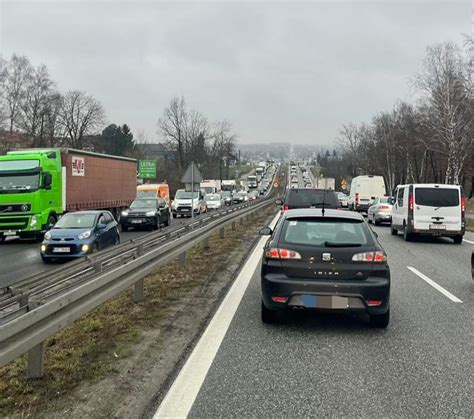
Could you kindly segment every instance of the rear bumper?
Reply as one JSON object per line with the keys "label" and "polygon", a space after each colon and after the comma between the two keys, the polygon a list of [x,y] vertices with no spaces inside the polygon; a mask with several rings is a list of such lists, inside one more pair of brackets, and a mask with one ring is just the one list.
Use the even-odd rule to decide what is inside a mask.
{"label": "rear bumper", "polygon": [[[285,310],[291,308],[293,304],[299,305],[298,301],[304,301],[299,297],[308,295],[313,296],[326,297],[330,296],[347,298],[348,306],[343,308],[339,307],[335,309],[347,311],[362,311],[371,314],[382,314],[386,313],[389,307],[390,289],[390,279],[383,277],[370,277],[365,280],[344,280],[346,281],[319,280],[290,279],[284,275],[278,274],[269,274],[261,278],[262,299],[267,308],[278,310]],[[367,301],[374,300],[382,301],[382,304],[378,306],[368,306]],[[287,298],[286,302],[276,302],[271,298],[276,296]],[[315,306],[315,308],[328,309],[323,303],[322,307]]]}
{"label": "rear bumper", "polygon": [[417,229],[412,227],[410,231],[413,234],[427,235],[436,236],[449,237],[453,236],[464,235],[465,233],[465,229],[457,230],[439,230],[421,229]]}
{"label": "rear bumper", "polygon": [[375,212],[374,214],[374,218],[379,221],[385,221],[390,222],[392,219],[392,215],[391,213]]}
{"label": "rear bumper", "polygon": [[361,204],[354,204],[355,210],[358,211],[367,211],[371,204],[359,203]]}

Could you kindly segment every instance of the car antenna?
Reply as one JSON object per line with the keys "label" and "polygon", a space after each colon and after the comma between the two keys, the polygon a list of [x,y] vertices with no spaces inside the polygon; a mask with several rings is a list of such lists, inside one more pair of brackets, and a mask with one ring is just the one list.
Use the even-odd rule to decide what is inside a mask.
{"label": "car antenna", "polygon": [[323,190],[323,195],[322,210],[322,216],[326,215],[325,214],[325,199],[326,189]]}

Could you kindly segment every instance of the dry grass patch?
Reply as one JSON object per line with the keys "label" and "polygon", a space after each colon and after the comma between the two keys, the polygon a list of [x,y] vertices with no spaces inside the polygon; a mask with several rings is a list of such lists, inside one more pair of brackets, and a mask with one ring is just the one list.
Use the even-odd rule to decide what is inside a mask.
{"label": "dry grass patch", "polygon": [[108,375],[117,373],[117,360],[129,356],[135,343],[139,342],[142,332],[166,322],[167,312],[175,303],[188,295],[190,291],[211,281],[230,258],[244,255],[248,250],[249,238],[255,237],[257,228],[268,220],[276,211],[271,205],[250,221],[246,221],[244,225],[237,223],[235,232],[226,227],[226,238],[222,239],[217,235],[210,237],[210,248],[205,250],[201,244],[188,251],[186,267],[181,267],[177,261],[164,266],[145,280],[145,301],[136,305],[132,301],[132,290],[127,290],[77,321],[71,326],[46,340],[45,363],[45,377],[32,382],[26,379],[26,356],[21,357],[0,369],[0,416],[14,415],[27,416],[35,416],[51,407],[60,408],[72,391],[85,382],[96,382]]}

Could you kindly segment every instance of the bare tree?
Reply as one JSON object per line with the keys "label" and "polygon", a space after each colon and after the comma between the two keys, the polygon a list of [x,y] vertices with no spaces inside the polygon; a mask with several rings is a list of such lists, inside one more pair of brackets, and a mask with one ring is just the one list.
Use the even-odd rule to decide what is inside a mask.
{"label": "bare tree", "polygon": [[424,93],[429,106],[426,110],[424,121],[427,129],[431,131],[433,138],[431,144],[432,149],[446,155],[447,162],[445,176],[445,183],[459,183],[459,177],[472,146],[473,137],[472,132],[473,126],[472,97],[472,85],[469,81],[470,75],[468,64],[463,58],[459,48],[451,42],[428,48],[424,64],[424,71],[416,77],[416,84]]}
{"label": "bare tree", "polygon": [[54,84],[50,77],[47,69],[44,65],[40,65],[27,76],[25,84],[24,95],[20,103],[21,112],[19,118],[19,125],[26,134],[34,138],[37,145],[42,146],[44,129],[45,115],[52,96],[52,89]]}
{"label": "bare tree", "polygon": [[63,107],[63,97],[59,92],[55,91],[50,93],[42,117],[42,129],[41,142],[40,146],[47,146],[51,147],[58,146],[63,146],[66,138],[66,129],[60,120],[61,111]]}
{"label": "bare tree", "polygon": [[186,129],[188,117],[188,113],[186,107],[186,103],[184,97],[179,98],[175,97],[171,101],[169,106],[164,111],[163,116],[159,118],[158,125],[160,131],[171,151],[176,152],[178,169],[181,170],[186,165]]}
{"label": "bare tree", "polygon": [[105,112],[102,106],[98,100],[81,91],[74,90],[68,92],[63,96],[61,108],[59,114],[59,120],[66,133],[68,145],[74,148],[80,149],[84,148],[84,137],[94,133],[102,127],[104,123]]}
{"label": "bare tree", "polygon": [[26,57],[22,56],[18,56],[14,54],[6,67],[6,72],[4,76],[3,91],[3,97],[6,107],[6,108],[10,134],[18,126],[19,120],[21,102],[25,95],[25,88],[32,71],[31,65]]}

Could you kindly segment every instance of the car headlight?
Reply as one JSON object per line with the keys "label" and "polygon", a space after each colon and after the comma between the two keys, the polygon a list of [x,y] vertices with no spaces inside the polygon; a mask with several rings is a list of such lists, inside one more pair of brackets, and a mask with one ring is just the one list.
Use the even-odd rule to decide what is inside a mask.
{"label": "car headlight", "polygon": [[175,202],[173,201],[171,201],[171,208],[173,209],[177,208],[175,206]]}
{"label": "car headlight", "polygon": [[91,235],[91,230],[87,230],[89,231],[86,231],[82,233],[78,236],[78,239],[81,240],[89,238]]}
{"label": "car headlight", "polygon": [[157,214],[156,213],[155,211],[148,211],[150,212],[146,212],[146,216],[149,217],[153,217]]}
{"label": "car headlight", "polygon": [[129,212],[128,214],[128,211],[122,211],[121,215],[125,217],[128,216]]}
{"label": "car headlight", "polygon": [[50,240],[51,238],[51,234],[50,232],[46,232],[44,236],[45,241],[46,240]]}
{"label": "car headlight", "polygon": [[194,202],[193,205],[194,208],[198,208],[199,206],[199,202]]}
{"label": "car headlight", "polygon": [[37,218],[35,214],[34,216],[32,216],[30,223],[30,227],[34,227],[37,223]]}
{"label": "car headlight", "polygon": [[46,252],[47,248],[47,246],[43,244],[42,246],[41,244],[41,252]]}

